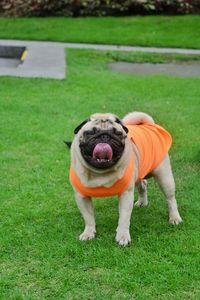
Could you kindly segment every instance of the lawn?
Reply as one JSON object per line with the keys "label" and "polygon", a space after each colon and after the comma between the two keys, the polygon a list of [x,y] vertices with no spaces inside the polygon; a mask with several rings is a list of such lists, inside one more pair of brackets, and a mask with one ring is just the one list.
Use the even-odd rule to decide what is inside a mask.
{"label": "lawn", "polygon": [[97,18],[93,17],[81,18],[65,18],[61,17],[47,18],[0,18],[0,38],[20,39],[31,40],[48,40],[68,42],[80,42],[91,43],[135,45],[146,46],[194,48],[200,48],[200,16],[189,15],[187,16],[161,16],[129,17],[105,17]]}
{"label": "lawn", "polygon": [[[116,59],[116,53],[81,50],[67,50],[68,69],[66,81],[4,77],[0,79],[1,123],[1,217],[0,251],[1,255],[1,292],[0,299],[6,300],[11,299],[37,300],[48,299],[167,299],[200,299],[200,247],[199,224],[200,207],[199,196],[199,160],[200,78],[180,78],[165,76],[137,76],[113,73],[107,69],[106,62]],[[170,152],[177,188],[177,199],[182,217],[184,221],[179,227],[169,226],[166,204],[159,190],[153,180],[149,180],[149,206],[145,209],[135,208],[132,216],[131,229],[132,242],[129,247],[121,248],[115,244],[114,238],[118,215],[117,198],[94,199],[97,224],[97,236],[95,240],[87,242],[78,241],[78,237],[83,228],[83,222],[74,200],[73,192],[68,179],[70,160],[69,152],[62,140],[73,138],[73,128],[92,113],[98,111],[115,113],[121,117],[132,110],[144,111],[152,115],[157,122],[169,130],[173,137],[173,147]]]}
{"label": "lawn", "polygon": [[[0,77],[1,125],[1,187],[0,191],[1,205],[1,224],[0,250],[1,256],[0,299],[60,299],[181,299],[200,299],[200,249],[199,226],[200,205],[199,200],[199,160],[200,78],[180,78],[165,76],[137,76],[113,73],[106,67],[106,62],[122,60],[140,62],[144,61],[159,62],[168,61],[199,60],[199,56],[168,55],[136,53],[103,52],[84,50],[67,50],[67,77],[64,81]],[[145,111],[153,116],[157,122],[167,128],[173,135],[173,147],[170,153],[177,187],[177,200],[184,223],[177,227],[168,225],[166,203],[153,180],[149,180],[149,207],[145,209],[134,208],[131,226],[132,244],[126,248],[119,248],[114,241],[118,215],[117,198],[105,199],[94,199],[97,223],[97,236],[94,241],[80,242],[78,236],[83,228],[83,222],[75,203],[73,193],[68,178],[70,160],[69,153],[62,140],[72,139],[75,126],[92,113],[99,111],[117,113],[120,117],[133,110]],[[0,38],[31,39],[152,46],[183,47],[200,48],[200,16],[164,17],[153,17],[104,18],[81,18],[77,19],[57,18],[34,18],[12,19],[0,18]]]}

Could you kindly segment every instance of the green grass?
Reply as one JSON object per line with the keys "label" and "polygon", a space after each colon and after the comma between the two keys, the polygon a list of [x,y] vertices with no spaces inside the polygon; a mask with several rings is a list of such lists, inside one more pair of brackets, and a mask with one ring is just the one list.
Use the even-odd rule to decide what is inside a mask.
{"label": "green grass", "polygon": [[[170,300],[200,299],[200,247],[199,224],[200,207],[199,196],[199,160],[200,78],[180,78],[165,76],[137,76],[113,73],[107,69],[105,62],[112,59],[107,53],[94,51],[69,50],[67,57],[68,64],[67,79],[62,81],[39,79],[0,78],[1,124],[1,208],[0,212],[1,228],[0,247],[1,259],[0,278],[1,290],[0,299],[6,300],[15,299],[33,300],[52,299],[162,299]],[[93,112],[112,112],[122,116],[133,110],[144,111],[153,116],[157,122],[169,130],[173,136],[173,147],[170,153],[177,187],[177,200],[184,223],[177,227],[169,226],[166,204],[161,194],[151,178],[149,182],[149,196],[150,204],[147,209],[134,208],[131,226],[132,244],[126,248],[120,248],[115,244],[114,239],[118,216],[117,198],[95,200],[97,227],[97,236],[95,240],[81,243],[77,238],[83,229],[83,221],[76,206],[72,189],[68,180],[68,173],[70,162],[70,155],[62,140],[73,138],[73,128]]]}
{"label": "green grass", "polygon": [[173,63],[192,62],[199,61],[200,59],[200,55],[192,54],[194,55],[182,54],[170,54],[156,53],[136,52],[130,51],[132,52],[114,51],[104,51],[105,55],[107,56],[105,60],[111,59],[111,61],[116,61],[135,62],[142,63],[146,62],[155,63]]}
{"label": "green grass", "polygon": [[0,38],[11,39],[40,40],[48,40],[68,42],[81,42],[88,43],[136,45],[147,46],[200,48],[200,16],[189,15],[187,16],[161,16],[129,17],[105,17],[97,18],[93,17],[81,18],[65,18],[61,17],[47,18],[0,18]]}

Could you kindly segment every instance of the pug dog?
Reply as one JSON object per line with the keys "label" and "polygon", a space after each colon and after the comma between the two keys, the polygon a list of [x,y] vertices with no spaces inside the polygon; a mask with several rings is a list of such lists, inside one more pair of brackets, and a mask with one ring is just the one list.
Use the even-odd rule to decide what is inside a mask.
{"label": "pug dog", "polygon": [[145,207],[148,205],[147,192],[147,178],[153,176],[158,183],[167,201],[169,213],[169,223],[175,225],[179,224],[182,220],[179,213],[175,196],[175,185],[170,163],[168,152],[172,141],[170,134],[163,128],[156,124],[151,116],[141,112],[133,112],[128,114],[121,120],[116,115],[108,113],[103,114],[99,113],[94,114],[80,124],[74,131],[75,136],[71,144],[71,157],[70,180],[75,193],[75,199],[85,222],[85,226],[84,231],[80,234],[79,239],[83,241],[95,238],[96,231],[92,200],[93,197],[106,197],[118,195],[119,201],[119,217],[115,240],[119,245],[124,246],[128,245],[131,241],[129,229],[131,216],[134,203],[134,193],[135,185],[138,189],[139,197],[134,206]]}

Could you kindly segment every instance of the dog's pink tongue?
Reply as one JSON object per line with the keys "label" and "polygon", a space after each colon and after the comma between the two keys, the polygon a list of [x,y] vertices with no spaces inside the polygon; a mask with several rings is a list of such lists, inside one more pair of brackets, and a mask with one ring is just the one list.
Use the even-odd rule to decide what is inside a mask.
{"label": "dog's pink tongue", "polygon": [[111,160],[113,156],[113,152],[111,146],[109,144],[105,143],[98,143],[95,147],[93,151],[93,158],[98,159],[106,159]]}

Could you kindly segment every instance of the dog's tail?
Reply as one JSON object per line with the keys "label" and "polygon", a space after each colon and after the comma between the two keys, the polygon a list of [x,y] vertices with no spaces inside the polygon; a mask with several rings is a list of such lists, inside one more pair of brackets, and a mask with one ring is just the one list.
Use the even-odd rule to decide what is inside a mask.
{"label": "dog's tail", "polygon": [[122,119],[122,120],[125,125],[130,125],[145,124],[143,123],[149,124],[153,124],[155,123],[152,117],[145,113],[141,112],[132,112],[128,114]]}

